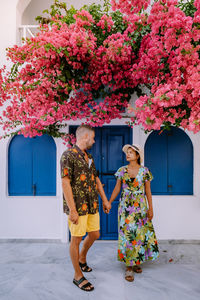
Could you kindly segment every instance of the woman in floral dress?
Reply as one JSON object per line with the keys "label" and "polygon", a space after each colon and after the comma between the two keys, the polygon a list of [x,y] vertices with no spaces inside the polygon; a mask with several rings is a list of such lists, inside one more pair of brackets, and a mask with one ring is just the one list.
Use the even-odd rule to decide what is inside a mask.
{"label": "woman in floral dress", "polygon": [[125,262],[126,268],[125,279],[129,281],[134,281],[134,275],[133,271],[137,273],[143,272],[140,266],[144,262],[150,260],[154,260],[159,257],[159,252],[155,232],[151,221],[153,217],[152,195],[151,194],[150,181],[154,178],[148,168],[140,165],[142,163],[143,155],[139,146],[135,145],[125,145],[122,150],[125,152],[127,160],[130,164],[119,168],[115,175],[117,179],[116,185],[113,191],[110,200],[110,204],[114,201],[122,188],[118,211],[118,226],[119,230],[118,247],[118,260]]}

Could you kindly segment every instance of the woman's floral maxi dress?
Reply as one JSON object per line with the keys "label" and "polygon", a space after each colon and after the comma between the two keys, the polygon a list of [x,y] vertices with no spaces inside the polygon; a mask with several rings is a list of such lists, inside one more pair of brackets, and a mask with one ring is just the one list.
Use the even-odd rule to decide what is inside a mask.
{"label": "woman's floral maxi dress", "polygon": [[147,219],[147,212],[148,208],[145,196],[145,182],[153,179],[152,173],[147,169],[149,168],[141,166],[136,177],[133,180],[128,173],[128,166],[122,166],[115,174],[115,176],[122,181],[122,191],[119,204],[118,213],[118,226],[119,230],[118,251],[118,260],[125,262],[126,266],[131,266],[138,265],[149,260],[154,260],[159,257],[159,252],[155,233],[152,222]]}

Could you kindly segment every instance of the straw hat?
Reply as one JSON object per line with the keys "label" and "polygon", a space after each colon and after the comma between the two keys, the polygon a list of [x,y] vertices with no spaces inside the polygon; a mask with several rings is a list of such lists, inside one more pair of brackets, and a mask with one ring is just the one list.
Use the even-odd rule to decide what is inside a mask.
{"label": "straw hat", "polygon": [[123,146],[122,151],[126,154],[127,154],[127,150],[130,148],[131,148],[135,151],[140,155],[140,162],[142,163],[144,159],[144,153],[140,146],[136,144],[133,145],[127,144]]}

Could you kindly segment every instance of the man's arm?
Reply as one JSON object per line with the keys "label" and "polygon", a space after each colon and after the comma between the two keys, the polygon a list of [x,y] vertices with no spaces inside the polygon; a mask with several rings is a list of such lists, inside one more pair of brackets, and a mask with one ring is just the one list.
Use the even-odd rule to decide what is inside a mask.
{"label": "man's arm", "polygon": [[66,176],[62,178],[62,186],[65,199],[69,208],[69,218],[73,224],[78,224],[78,220],[79,216],[76,209],[75,202],[74,202],[72,190],[69,177],[67,176]]}
{"label": "man's arm", "polygon": [[99,178],[100,177],[96,177],[97,189],[99,193],[103,203],[103,207],[105,208],[105,212],[107,212],[108,213],[111,207],[111,205],[107,199],[107,198],[104,191],[102,184]]}

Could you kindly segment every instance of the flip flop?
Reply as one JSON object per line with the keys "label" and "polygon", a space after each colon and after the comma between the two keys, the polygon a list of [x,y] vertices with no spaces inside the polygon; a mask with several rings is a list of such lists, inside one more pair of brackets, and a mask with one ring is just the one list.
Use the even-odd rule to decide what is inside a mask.
{"label": "flip flop", "polygon": [[[94,290],[94,288],[90,282],[88,282],[82,286],[80,287],[80,285],[83,281],[88,280],[84,277],[80,278],[79,280],[76,280],[74,277],[73,282],[78,288],[79,288],[82,290],[89,292],[93,290]],[[90,289],[87,289],[87,287],[90,287]]]}
{"label": "flip flop", "polygon": [[139,266],[133,266],[133,271],[136,273],[142,273],[142,268]]}
{"label": "flip flop", "polygon": [[79,262],[80,267],[83,273],[84,272],[91,272],[92,271],[92,267],[91,269],[87,264],[87,263],[88,262],[84,263]]}

